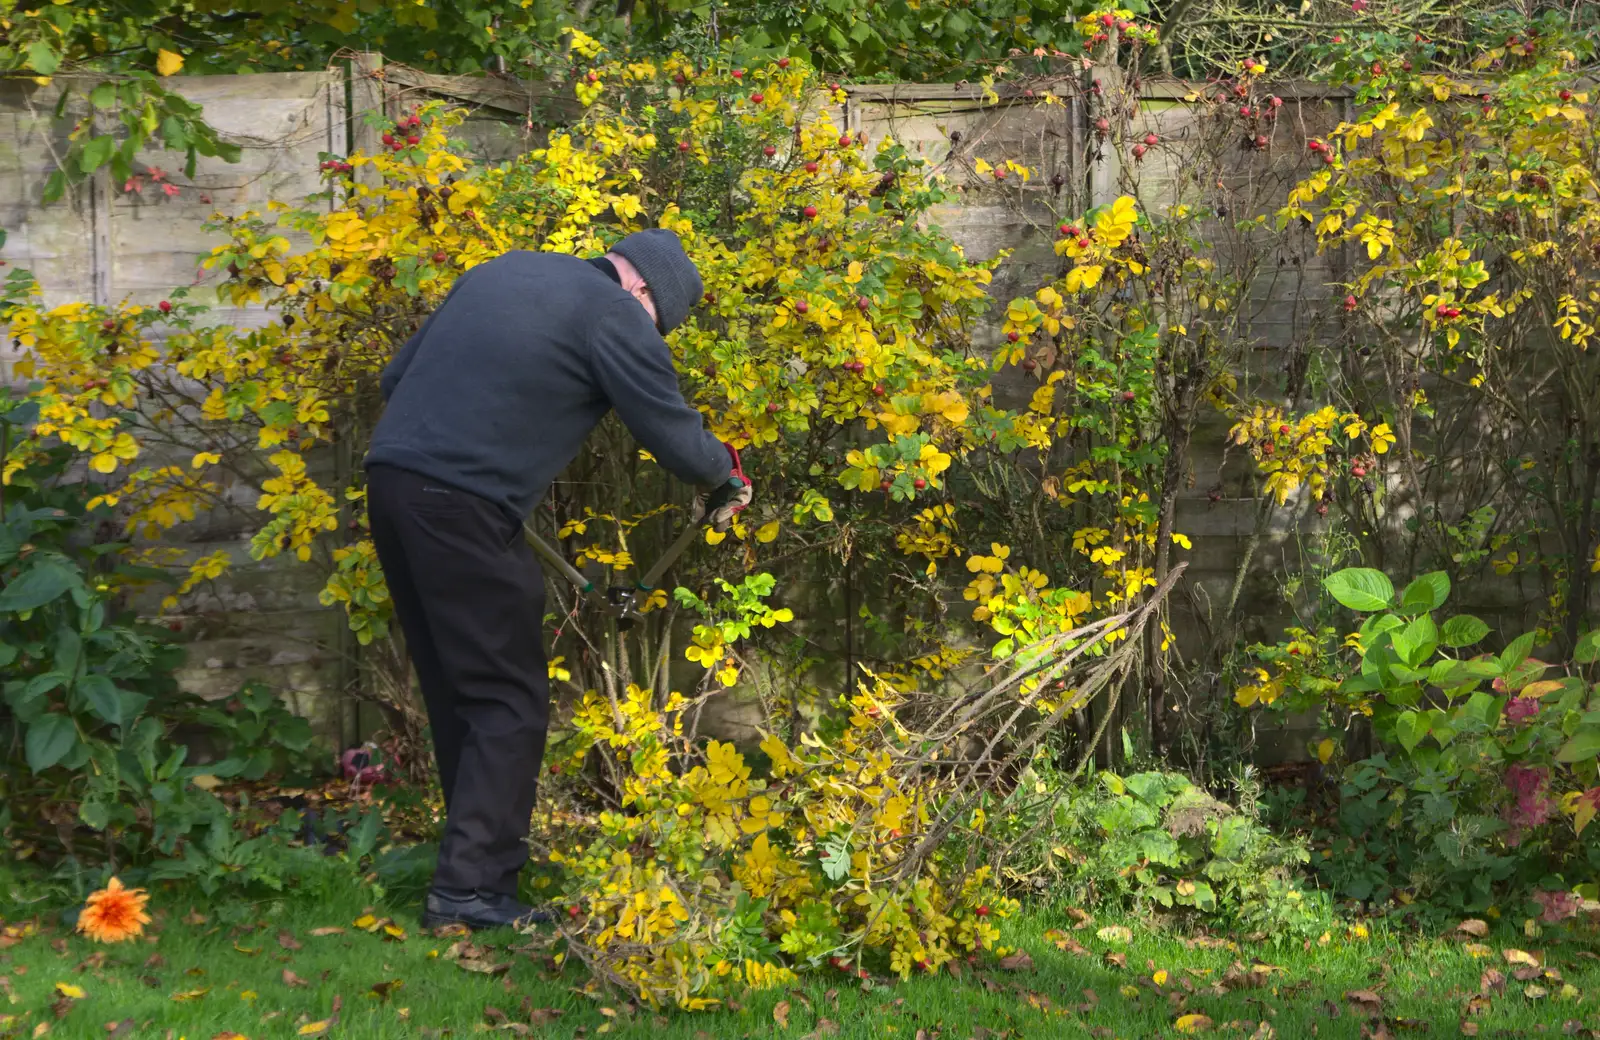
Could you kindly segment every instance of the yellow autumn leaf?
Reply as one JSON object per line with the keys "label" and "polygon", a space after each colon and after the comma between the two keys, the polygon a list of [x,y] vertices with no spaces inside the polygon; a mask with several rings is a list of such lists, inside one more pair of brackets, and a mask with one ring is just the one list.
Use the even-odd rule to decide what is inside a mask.
{"label": "yellow autumn leaf", "polygon": [[297,1031],[297,1035],[305,1037],[321,1036],[326,1034],[332,1023],[332,1020],[318,1020],[301,1025]]}
{"label": "yellow autumn leaf", "polygon": [[79,1000],[84,999],[87,995],[85,991],[81,987],[74,984],[63,982],[58,982],[55,986],[56,991],[65,997],[75,1000]]}
{"label": "yellow autumn leaf", "polygon": [[173,75],[183,68],[184,60],[182,56],[174,52],[162,48],[158,53],[156,66],[159,75],[164,77]]}
{"label": "yellow autumn leaf", "polygon": [[780,525],[778,521],[772,521],[759,528],[756,532],[756,538],[759,543],[771,543],[777,536],[779,531]]}
{"label": "yellow autumn leaf", "polygon": [[1191,1013],[1179,1017],[1175,1023],[1175,1027],[1179,1033],[1192,1034],[1208,1031],[1212,1026],[1213,1022],[1208,1016],[1196,1013]]}
{"label": "yellow autumn leaf", "polygon": [[1165,985],[1169,977],[1169,973],[1163,969],[1153,973],[1152,980],[1156,986],[1161,986]]}

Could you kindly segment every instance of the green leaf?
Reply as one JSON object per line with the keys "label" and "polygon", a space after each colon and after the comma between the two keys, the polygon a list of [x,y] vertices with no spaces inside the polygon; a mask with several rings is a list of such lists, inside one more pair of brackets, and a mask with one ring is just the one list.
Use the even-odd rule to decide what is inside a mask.
{"label": "green leaf", "polygon": [[80,819],[93,830],[100,831],[104,830],[110,821],[110,809],[105,803],[95,798],[87,798],[80,804],[79,813]]}
{"label": "green leaf", "polygon": [[1401,598],[1401,611],[1408,613],[1424,613],[1435,610],[1442,606],[1448,597],[1451,586],[1448,574],[1442,571],[1437,571],[1418,577],[1406,587]]}
{"label": "green leaf", "polygon": [[842,835],[824,842],[821,852],[821,866],[826,877],[833,881],[841,881],[849,875],[851,861],[849,835]]}
{"label": "green leaf", "polygon": [[1499,656],[1499,660],[1503,668],[1509,671],[1515,669],[1525,661],[1534,647],[1535,633],[1528,632],[1514,640]]}
{"label": "green leaf", "polygon": [[1368,568],[1347,568],[1328,576],[1324,581],[1324,587],[1340,603],[1350,609],[1362,612],[1373,612],[1387,609],[1393,601],[1394,591],[1392,583],[1382,572]]}
{"label": "green leaf", "polygon": [[47,204],[60,200],[64,194],[67,184],[67,180],[65,172],[58,169],[51,174],[47,181],[42,194],[42,201]]}
{"label": "green leaf", "polygon": [[114,726],[123,726],[123,706],[119,691],[111,679],[103,675],[93,674],[83,677],[78,687],[83,694],[94,714],[104,721]]}
{"label": "green leaf", "polygon": [[1479,618],[1469,615],[1460,615],[1447,620],[1442,627],[1440,633],[1440,641],[1445,645],[1452,648],[1460,648],[1470,646],[1479,642],[1489,634],[1491,628]]}
{"label": "green leaf", "polygon": [[[1574,650],[1574,660],[1579,663],[1593,663],[1600,659],[1600,628],[1589,632],[1579,638]],[[0,245],[3,245],[3,232],[0,232]]]}
{"label": "green leaf", "polygon": [[53,75],[59,67],[60,57],[47,43],[41,40],[30,45],[27,52],[28,67],[40,75],[49,76]]}
{"label": "green leaf", "polygon": [[1585,728],[1579,730],[1556,754],[1557,760],[1564,763],[1571,763],[1589,760],[1600,754],[1600,728]]}
{"label": "green leaf", "polygon": [[1438,644],[1438,630],[1430,615],[1422,614],[1414,619],[1403,631],[1395,633],[1392,638],[1395,649],[1404,663],[1415,669],[1420,667],[1436,651]]}
{"label": "green leaf", "polygon": [[1430,723],[1426,716],[1415,711],[1408,710],[1400,714],[1395,721],[1395,738],[1409,754],[1429,732]]}
{"label": "green leaf", "polygon": [[77,729],[72,719],[68,716],[56,713],[47,713],[29,725],[25,743],[26,759],[31,772],[38,773],[58,763],[70,753],[78,743]]}
{"label": "green leaf", "polygon": [[1461,709],[1463,715],[1474,720],[1487,727],[1492,725],[1495,718],[1499,715],[1501,708],[1500,698],[1492,696],[1484,691],[1479,691],[1470,696]]}
{"label": "green leaf", "polygon": [[37,609],[51,602],[81,582],[76,572],[66,564],[48,559],[35,564],[0,590],[0,612],[17,612]]}
{"label": "green leaf", "polygon": [[114,106],[116,99],[116,84],[112,82],[102,82],[92,89],[89,94],[90,103],[95,107],[106,109]]}

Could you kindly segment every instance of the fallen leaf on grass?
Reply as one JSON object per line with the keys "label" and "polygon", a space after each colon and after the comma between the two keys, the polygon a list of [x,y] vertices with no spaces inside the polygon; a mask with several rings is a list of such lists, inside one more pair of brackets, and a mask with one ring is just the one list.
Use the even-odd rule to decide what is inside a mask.
{"label": "fallen leaf on grass", "polygon": [[249,1040],[246,1036],[237,1032],[225,1031],[214,1035],[210,1040]]}
{"label": "fallen leaf on grass", "polygon": [[1488,946],[1478,943],[1467,943],[1464,947],[1465,951],[1471,956],[1475,958],[1485,958],[1492,955],[1492,951]]}
{"label": "fallen leaf on grass", "polygon": [[197,912],[192,909],[183,919],[184,923],[194,926],[198,926],[207,923],[208,918],[204,915]]}
{"label": "fallen leaf on grass", "polygon": [[1522,950],[1511,948],[1502,951],[1505,960],[1511,964],[1524,964],[1537,967],[1540,963],[1539,959],[1534,955]]}
{"label": "fallen leaf on grass", "polygon": [[1045,940],[1054,943],[1058,949],[1073,953],[1077,955],[1088,955],[1089,951],[1074,939],[1070,934],[1058,929],[1052,929],[1044,933]]}
{"label": "fallen leaf on grass", "polygon": [[170,999],[177,1002],[184,1002],[196,1000],[205,996],[209,991],[209,987],[174,993]]}
{"label": "fallen leaf on grass", "polygon": [[1209,1030],[1214,1023],[1207,1015],[1193,1013],[1180,1016],[1175,1022],[1175,1027],[1179,1033],[1194,1034]]}
{"label": "fallen leaf on grass", "polygon": [[368,913],[360,916],[352,922],[353,927],[367,931],[375,931],[379,925],[380,921],[375,915]]}
{"label": "fallen leaf on grass", "polygon": [[565,1012],[561,1009],[549,1008],[538,1008],[527,1012],[529,1020],[535,1026],[548,1024],[560,1018]]}
{"label": "fallen leaf on grass", "polygon": [[791,1008],[791,1003],[787,1000],[781,1000],[774,1005],[772,1012],[772,1017],[779,1027],[784,1029],[788,1029],[788,1019]]}
{"label": "fallen leaf on grass", "polygon": [[404,985],[404,979],[394,979],[374,984],[369,990],[370,994],[380,1000],[386,1001],[393,993]]}
{"label": "fallen leaf on grass", "polygon": [[308,985],[306,981],[290,969],[286,968],[282,970],[281,978],[284,985],[292,987],[302,987]]}
{"label": "fallen leaf on grass", "polygon": [[454,922],[436,927],[431,934],[434,938],[440,939],[469,937],[471,933],[469,928],[465,924]]}
{"label": "fallen leaf on grass", "polygon": [[85,990],[78,986],[73,984],[58,981],[55,985],[55,989],[61,996],[74,1000],[84,999],[87,995]]}
{"label": "fallen leaf on grass", "polygon": [[1370,990],[1357,990],[1348,992],[1344,995],[1348,1001],[1371,1012],[1376,1012],[1380,1010],[1382,1005],[1382,998],[1376,993]]}
{"label": "fallen leaf on grass", "polygon": [[1478,919],[1467,919],[1459,923],[1456,928],[1457,933],[1478,938],[1482,938],[1488,935],[1489,927],[1485,921]]}
{"label": "fallen leaf on grass", "polygon": [[1105,955],[1105,961],[1109,964],[1121,968],[1126,968],[1127,962],[1127,957],[1126,953],[1120,952],[1108,952]]}
{"label": "fallen leaf on grass", "polygon": [[134,1021],[130,1018],[114,1023],[107,1023],[107,1034],[108,1040],[114,1040],[131,1035],[136,1027]]}
{"label": "fallen leaf on grass", "polygon": [[164,957],[158,953],[152,953],[143,964],[143,968],[148,971],[157,969],[166,966],[166,961]]}
{"label": "fallen leaf on grass", "polygon": [[1493,968],[1489,968],[1484,970],[1480,978],[1480,991],[1485,994],[1499,994],[1504,992],[1506,981],[1506,977],[1503,972]]}
{"label": "fallen leaf on grass", "polygon": [[821,1018],[812,1032],[805,1035],[801,1040],[817,1040],[821,1037],[828,1036],[835,1036],[839,1034],[839,1026],[831,1020],[826,1018]]}
{"label": "fallen leaf on grass", "polygon": [[999,963],[1002,969],[1010,971],[1031,971],[1033,967],[1033,962],[1030,955],[1026,951],[1018,950],[1001,959]]}
{"label": "fallen leaf on grass", "polygon": [[511,966],[509,962],[494,962],[486,956],[482,958],[473,958],[463,957],[456,959],[457,966],[466,971],[493,976],[499,976],[508,972]]}
{"label": "fallen leaf on grass", "polygon": [[498,1008],[493,1006],[485,1006],[484,1011],[484,1019],[492,1026],[499,1026],[509,1021],[509,1017],[505,1012]]}
{"label": "fallen leaf on grass", "polygon": [[1525,987],[1524,992],[1529,999],[1536,1000],[1540,999],[1548,995],[1548,990],[1541,986],[1531,983]]}
{"label": "fallen leaf on grass", "polygon": [[1460,1022],[1460,1035],[1467,1037],[1474,1037],[1479,1035],[1480,1028],[1477,1023],[1466,1021]]}
{"label": "fallen leaf on grass", "polygon": [[294,938],[290,932],[286,931],[281,931],[277,938],[278,945],[283,949],[289,951],[296,951],[302,949],[302,944]]}
{"label": "fallen leaf on grass", "polygon": [[1541,978],[1544,973],[1541,968],[1525,965],[1521,965],[1513,969],[1512,975],[1515,980],[1521,982],[1526,982]]}
{"label": "fallen leaf on grass", "polygon": [[333,926],[314,928],[308,933],[314,937],[323,937],[335,935],[342,935],[345,931],[344,927]]}
{"label": "fallen leaf on grass", "polygon": [[296,1035],[304,1037],[319,1037],[325,1035],[337,1021],[337,1015],[327,1019],[309,1022],[299,1027]]}
{"label": "fallen leaf on grass", "polygon": [[1127,926],[1112,925],[1103,927],[1097,931],[1097,935],[1100,940],[1109,943],[1128,943],[1132,941],[1132,932]]}

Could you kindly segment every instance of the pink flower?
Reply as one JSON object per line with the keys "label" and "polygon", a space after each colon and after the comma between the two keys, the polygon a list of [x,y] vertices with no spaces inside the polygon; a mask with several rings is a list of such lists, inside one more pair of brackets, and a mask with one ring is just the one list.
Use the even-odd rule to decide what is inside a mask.
{"label": "pink flower", "polygon": [[139,177],[133,176],[126,181],[123,187],[124,192],[142,193],[142,182]]}
{"label": "pink flower", "polygon": [[1532,898],[1543,907],[1541,918],[1545,923],[1557,923],[1568,918],[1576,916],[1581,905],[1580,899],[1572,892],[1552,891],[1535,891]]}
{"label": "pink flower", "polygon": [[1539,698],[1533,697],[1518,696],[1511,699],[1505,707],[1504,712],[1507,721],[1513,724],[1521,724],[1538,715],[1541,709]]}
{"label": "pink flower", "polygon": [[1513,803],[1505,808],[1504,816],[1510,829],[1507,840],[1510,845],[1519,844],[1526,830],[1543,824],[1554,812],[1556,804],[1547,794],[1548,770],[1543,767],[1530,767],[1515,763],[1507,767],[1505,778],[1506,785],[1513,795]]}
{"label": "pink flower", "polygon": [[166,176],[165,172],[158,167],[149,167],[146,172],[152,181],[158,183],[162,182]]}
{"label": "pink flower", "polygon": [[1352,0],[1351,7],[1352,11],[1358,14],[1363,12],[1369,5],[1368,0]]}
{"label": "pink flower", "polygon": [[172,183],[162,184],[162,190],[168,197],[177,196],[180,192],[180,188]]}

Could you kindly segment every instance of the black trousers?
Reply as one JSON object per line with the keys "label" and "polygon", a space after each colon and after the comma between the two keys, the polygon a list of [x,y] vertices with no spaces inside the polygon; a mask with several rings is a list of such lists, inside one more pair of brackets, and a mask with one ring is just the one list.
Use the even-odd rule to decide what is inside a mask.
{"label": "black trousers", "polygon": [[521,523],[487,500],[402,469],[375,465],[368,472],[368,505],[373,540],[426,704],[448,817],[433,882],[440,887],[515,893],[519,872],[528,859],[527,839],[548,728],[548,673],[542,638],[544,583],[536,558],[521,536]]}

